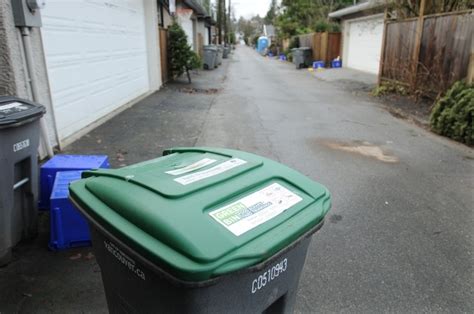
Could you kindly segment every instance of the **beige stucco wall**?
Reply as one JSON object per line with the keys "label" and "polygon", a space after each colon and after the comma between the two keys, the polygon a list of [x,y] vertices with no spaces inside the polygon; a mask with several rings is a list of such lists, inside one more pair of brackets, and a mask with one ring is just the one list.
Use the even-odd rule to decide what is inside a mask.
{"label": "beige stucco wall", "polygon": [[[15,96],[32,100],[31,92],[29,87],[24,57],[24,53],[20,31],[14,24],[11,1],[0,1],[0,95],[6,95]],[[49,138],[53,145],[57,145],[56,130],[48,80],[41,33],[37,27],[30,30],[30,37],[34,62],[33,71],[38,85],[39,93],[39,98],[38,102],[46,107],[47,113],[45,118],[47,123],[49,134]],[[44,150],[40,150],[42,157],[44,154]]]}

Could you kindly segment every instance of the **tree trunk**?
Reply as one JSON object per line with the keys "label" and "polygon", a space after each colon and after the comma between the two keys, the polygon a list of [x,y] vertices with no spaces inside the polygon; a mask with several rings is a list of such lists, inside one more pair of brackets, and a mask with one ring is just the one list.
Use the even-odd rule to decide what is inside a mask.
{"label": "tree trunk", "polygon": [[186,72],[188,80],[188,83],[191,84],[192,82],[189,70],[190,69],[186,68]]}

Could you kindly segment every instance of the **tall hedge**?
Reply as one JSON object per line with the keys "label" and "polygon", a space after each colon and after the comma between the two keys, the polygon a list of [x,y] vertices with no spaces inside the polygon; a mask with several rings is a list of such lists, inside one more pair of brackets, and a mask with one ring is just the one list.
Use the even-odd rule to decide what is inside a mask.
{"label": "tall hedge", "polygon": [[469,85],[462,81],[457,81],[451,88],[444,97],[440,98],[435,105],[432,111],[430,119],[431,129],[438,134],[446,136],[469,145],[474,145],[474,130],[473,126],[474,114],[474,85]]}

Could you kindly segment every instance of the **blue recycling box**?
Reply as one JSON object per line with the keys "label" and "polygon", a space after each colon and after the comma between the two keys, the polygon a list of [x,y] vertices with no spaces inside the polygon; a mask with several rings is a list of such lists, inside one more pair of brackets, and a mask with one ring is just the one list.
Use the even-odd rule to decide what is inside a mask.
{"label": "blue recycling box", "polygon": [[340,60],[333,60],[331,63],[331,67],[334,68],[341,68],[342,66],[342,61]]}
{"label": "blue recycling box", "polygon": [[325,62],[323,61],[314,61],[313,63],[313,67],[314,69],[323,68],[325,67]]}
{"label": "blue recycling box", "polygon": [[82,215],[72,204],[69,200],[69,192],[68,187],[71,182],[81,179],[81,175],[82,171],[66,171],[62,172],[57,172],[50,199],[51,203],[50,220],[50,236],[49,249],[56,251],[76,247],[87,246],[91,245],[90,233],[86,219]]}
{"label": "blue recycling box", "polygon": [[87,170],[101,168],[110,168],[108,156],[104,155],[56,155],[40,167],[40,185],[39,208],[47,211],[50,207],[50,198],[55,178],[57,172],[62,171]]}

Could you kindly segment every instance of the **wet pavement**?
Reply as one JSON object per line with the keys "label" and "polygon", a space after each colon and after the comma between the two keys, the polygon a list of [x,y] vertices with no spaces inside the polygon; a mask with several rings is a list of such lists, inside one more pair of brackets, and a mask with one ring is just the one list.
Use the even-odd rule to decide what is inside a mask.
{"label": "wet pavement", "polygon": [[[291,64],[259,56],[249,48],[239,47],[231,58],[219,70],[202,72],[194,76],[195,84],[173,83],[112,119],[65,149],[66,153],[104,153],[109,154],[113,168],[160,156],[164,148],[176,146],[217,146],[245,150],[277,160],[326,185],[334,196],[333,207],[323,228],[313,239],[301,280],[296,309],[297,313],[334,312],[367,313],[394,312],[474,312],[473,229],[474,154],[472,149],[432,134],[408,122],[395,118],[362,89],[356,93],[333,81],[317,79],[307,70],[296,71]],[[42,214],[42,235],[33,242],[20,244],[15,251],[15,262],[0,270],[0,312],[106,312],[106,305],[100,278],[100,271],[89,248],[53,253],[47,250],[47,216]]]}

